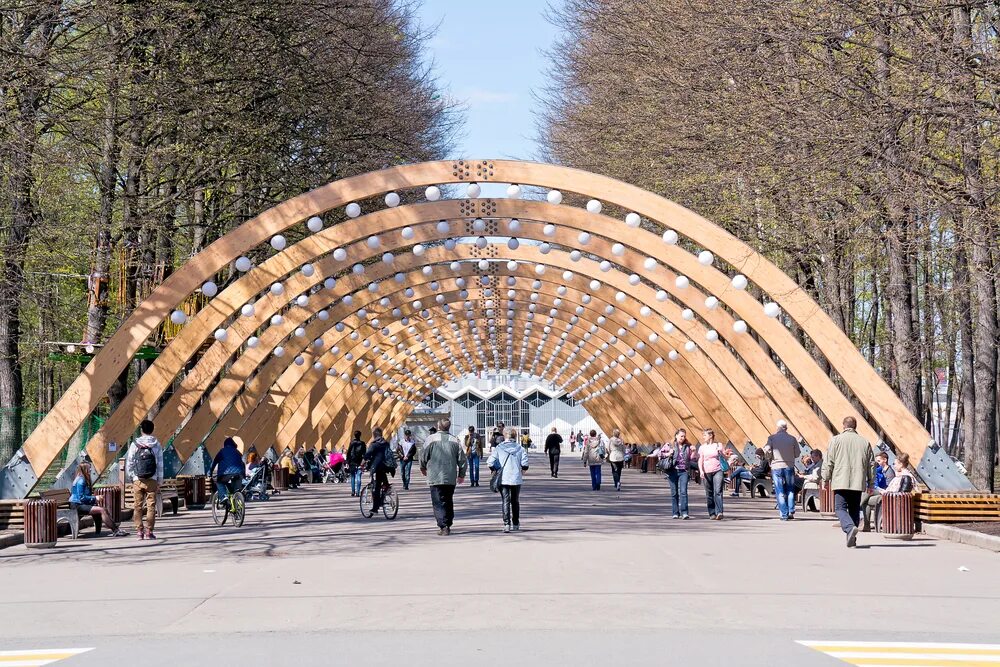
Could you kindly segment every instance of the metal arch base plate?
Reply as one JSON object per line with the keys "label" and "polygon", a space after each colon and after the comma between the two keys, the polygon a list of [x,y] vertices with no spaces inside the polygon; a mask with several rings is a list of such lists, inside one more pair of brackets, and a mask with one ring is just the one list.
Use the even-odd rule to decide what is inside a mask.
{"label": "metal arch base plate", "polygon": [[177,474],[200,476],[207,475],[211,469],[212,460],[202,443],[195,451],[189,459],[177,470]]}
{"label": "metal arch base plate", "polygon": [[26,497],[38,480],[23,450],[19,449],[11,459],[0,471],[0,499],[21,499]]}

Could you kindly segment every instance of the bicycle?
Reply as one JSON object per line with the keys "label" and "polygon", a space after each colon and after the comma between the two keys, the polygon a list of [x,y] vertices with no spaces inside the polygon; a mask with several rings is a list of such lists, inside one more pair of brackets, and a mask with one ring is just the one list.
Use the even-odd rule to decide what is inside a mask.
{"label": "bicycle", "polygon": [[[230,491],[224,501],[220,501],[217,489],[211,496],[212,517],[216,525],[220,526],[224,525],[228,517],[232,515],[232,522],[235,527],[241,527],[245,519],[246,500],[241,490]],[[218,488],[218,481],[216,485]]]}
{"label": "bicycle", "polygon": [[[382,510],[384,517],[388,520],[392,520],[396,518],[398,511],[398,498],[390,482],[386,481],[383,490],[383,497]],[[372,518],[374,514],[374,503],[373,492],[375,481],[375,475],[373,473],[369,482],[362,489],[359,500],[361,513],[364,518]]]}

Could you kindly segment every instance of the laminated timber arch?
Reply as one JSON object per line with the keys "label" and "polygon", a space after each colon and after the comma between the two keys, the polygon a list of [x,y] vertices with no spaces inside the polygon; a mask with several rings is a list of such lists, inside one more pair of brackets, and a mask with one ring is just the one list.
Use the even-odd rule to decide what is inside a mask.
{"label": "laminated timber arch", "polygon": [[[266,320],[279,310],[320,332],[307,309],[286,302],[354,263],[365,262],[392,248],[404,249],[396,261],[414,269],[434,261],[477,265],[483,254],[465,243],[414,254],[411,245],[481,234],[471,221],[486,220],[486,235],[534,240],[556,247],[550,252],[525,244],[489,259],[485,271],[498,281],[507,258],[571,271],[578,280],[552,280],[558,291],[569,281],[578,296],[612,287],[625,295],[613,305],[639,322],[655,313],[676,328],[647,345],[650,353],[671,361],[636,374],[631,357],[615,372],[586,371],[585,359],[539,342],[535,333],[525,339],[562,364],[556,372],[549,363],[543,377],[556,380],[605,425],[629,426],[630,408],[645,396],[656,409],[655,419],[634,428],[635,435],[663,437],[681,423],[722,423],[743,408],[729,400],[735,391],[746,411],[726,432],[758,440],[777,412],[816,445],[831,431],[811,408],[833,425],[855,411],[849,401],[778,318],[766,316],[759,301],[732,283],[730,273],[740,272],[801,329],[871,416],[858,415],[862,433],[874,440],[879,434],[897,450],[910,452],[924,481],[937,488],[969,488],[968,484],[890,389],[816,303],[777,267],[713,223],[655,194],[598,175],[557,166],[513,161],[444,161],[402,166],[334,182],[274,207],[212,244],[171,276],[138,307],[81,374],[0,475],[0,495],[25,495],[95,406],[149,335],[183,300],[232,261],[291,226],[340,207],[399,190],[407,200],[423,200],[416,188],[471,182],[513,183],[575,193],[642,216],[647,228],[675,230],[688,243],[715,255],[706,266],[681,246],[665,243],[649,229],[629,227],[593,208],[518,199],[462,198],[384,207],[326,228],[271,256],[227,286],[187,323],[86,448],[89,455],[102,470],[114,457],[110,443],[123,443],[198,350],[211,343],[166,405],[172,424],[160,413],[158,435],[166,441],[210,388],[211,393],[189,422],[199,425],[176,440],[180,451],[218,422],[221,427],[234,409],[290,434],[325,434],[346,410],[397,423],[441,376],[424,363],[377,368],[397,391],[372,393],[363,380],[337,388],[331,375],[294,378],[288,357],[269,371],[269,351],[288,334]],[[342,296],[361,287],[347,280],[318,297],[344,306],[331,320],[351,316]],[[287,381],[303,399],[274,411],[275,386],[288,392]],[[232,364],[251,379],[245,390],[238,374],[216,377],[235,354]],[[233,317],[245,303],[261,295],[253,317]],[[243,341],[258,332],[264,348],[241,348]],[[321,411],[307,432],[299,412]],[[211,342],[212,331],[227,327],[230,339]],[[284,297],[266,292],[276,280],[285,286]],[[317,267],[311,278],[296,270],[308,261]],[[348,250],[346,261],[327,255],[336,247]],[[472,367],[468,359],[455,360],[454,373]],[[754,335],[733,332],[737,317]],[[253,382],[267,373],[276,375],[271,386]],[[514,355],[491,361],[490,365],[511,365]],[[345,366],[323,356],[323,369]],[[445,354],[446,348],[434,346],[421,354]],[[500,226],[511,219],[522,221],[520,229]],[[569,255],[558,248],[583,250],[585,256]],[[579,284],[589,279],[603,283],[594,289]],[[515,316],[510,322],[520,327],[528,322]],[[805,398],[790,388],[793,377]],[[683,332],[687,347],[676,347]],[[324,335],[324,350],[335,343]],[[685,275],[690,287],[675,281]],[[704,301],[711,294],[720,306]],[[672,298],[658,302],[661,291]],[[375,233],[379,243],[366,242]]]}

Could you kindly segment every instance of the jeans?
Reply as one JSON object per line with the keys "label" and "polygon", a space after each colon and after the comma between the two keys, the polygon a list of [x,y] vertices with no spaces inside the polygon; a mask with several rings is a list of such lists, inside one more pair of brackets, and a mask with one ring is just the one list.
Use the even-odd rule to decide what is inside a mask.
{"label": "jeans", "polygon": [[615,486],[616,490],[620,490],[621,482],[621,473],[623,468],[624,462],[619,462],[611,461],[610,465],[612,473],[614,486]]}
{"label": "jeans", "polygon": [[747,470],[741,466],[733,469],[730,474],[730,478],[732,487],[732,492],[739,496],[740,490],[741,492],[742,481],[745,481],[749,483],[753,483],[753,475]]}
{"label": "jeans", "polygon": [[794,516],[795,510],[795,499],[794,468],[784,468],[782,469],[772,470],[772,479],[776,498],[780,515],[783,519],[789,516]]}
{"label": "jeans", "polygon": [[401,480],[405,491],[409,488],[411,476],[411,471],[413,463],[412,459],[408,461],[401,461],[400,466]]}
{"label": "jeans", "polygon": [[430,486],[433,509],[436,521],[439,528],[451,527],[454,519],[454,505],[453,501],[455,489],[455,485],[434,485]]}
{"label": "jeans", "polygon": [[592,485],[592,490],[600,490],[601,485],[601,481],[602,465],[590,465],[589,467]]}
{"label": "jeans", "polygon": [[549,452],[550,468],[550,473],[554,476],[558,476],[560,457],[560,451],[556,450],[552,450]]}
{"label": "jeans", "polygon": [[359,495],[362,488],[362,471],[361,467],[352,467],[348,469],[350,478],[352,495]]}
{"label": "jeans", "polygon": [[501,485],[500,496],[501,494],[503,521],[505,526],[519,526],[519,503],[520,485]]}
{"label": "jeans", "polygon": [[688,491],[689,475],[687,470],[680,471],[675,468],[669,471],[667,475],[670,484],[671,496],[671,505],[672,515],[676,516],[681,515],[687,516],[689,511],[688,504]]}
{"label": "jeans", "polygon": [[845,534],[850,533],[851,530],[858,527],[860,522],[861,506],[861,491],[841,489],[836,489],[834,492],[834,506],[835,512],[840,522],[842,529]]}
{"label": "jeans", "polygon": [[705,474],[703,480],[707,502],[707,506],[710,517],[723,514],[723,496],[724,474],[721,470],[714,472]]}
{"label": "jeans", "polygon": [[238,490],[238,485],[242,480],[242,475],[219,475],[216,481],[216,489],[219,501],[225,501],[229,495]]}
{"label": "jeans", "polygon": [[480,457],[477,453],[472,455],[468,456],[468,471],[470,483],[470,486],[478,486],[480,478]]}

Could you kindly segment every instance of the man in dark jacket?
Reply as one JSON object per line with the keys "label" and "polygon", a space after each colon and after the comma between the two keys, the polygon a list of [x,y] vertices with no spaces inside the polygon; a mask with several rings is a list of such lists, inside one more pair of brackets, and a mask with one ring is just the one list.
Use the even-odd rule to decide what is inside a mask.
{"label": "man in dark jacket", "polygon": [[373,490],[373,515],[381,509],[383,498],[383,487],[388,484],[388,474],[389,470],[395,471],[394,455],[389,443],[384,439],[382,429],[377,427],[372,432],[373,439],[364,456],[364,460],[368,469],[373,472],[375,479]]}
{"label": "man in dark jacket", "polygon": [[348,466],[351,483],[351,493],[352,497],[359,496],[362,488],[362,467],[366,451],[366,444],[361,438],[361,431],[355,431],[354,436],[350,443],[345,456]]}
{"label": "man in dark jacket", "polygon": [[210,471],[210,476],[216,475],[216,486],[219,503],[224,502],[230,494],[236,491],[242,483],[245,472],[245,465],[234,438],[228,437],[224,441],[223,448],[215,455]]}
{"label": "man in dark jacket", "polygon": [[551,477],[556,478],[558,477],[559,464],[561,451],[561,445],[563,441],[562,436],[558,434],[556,427],[552,427],[551,432],[546,438],[544,446],[545,450],[549,457],[550,461],[550,471]]}

